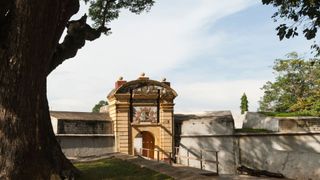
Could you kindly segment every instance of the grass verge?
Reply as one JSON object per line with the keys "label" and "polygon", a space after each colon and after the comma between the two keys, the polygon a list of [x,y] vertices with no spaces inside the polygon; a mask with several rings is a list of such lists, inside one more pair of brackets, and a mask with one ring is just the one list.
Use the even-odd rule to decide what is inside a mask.
{"label": "grass verge", "polygon": [[106,159],[92,162],[80,163],[76,163],[74,164],[82,173],[78,180],[101,180],[108,179],[113,180],[111,179],[118,180],[150,180],[155,179],[153,180],[160,179],[173,179],[173,178],[155,171],[148,169],[144,167],[140,167],[136,165],[120,159],[110,158],[112,159]]}
{"label": "grass verge", "polygon": [[292,117],[307,116],[313,116],[312,114],[305,112],[258,112],[260,113],[267,116],[276,117]]}
{"label": "grass verge", "polygon": [[272,131],[265,129],[259,129],[247,128],[243,128],[241,129],[235,129],[235,132],[240,133],[271,133]]}

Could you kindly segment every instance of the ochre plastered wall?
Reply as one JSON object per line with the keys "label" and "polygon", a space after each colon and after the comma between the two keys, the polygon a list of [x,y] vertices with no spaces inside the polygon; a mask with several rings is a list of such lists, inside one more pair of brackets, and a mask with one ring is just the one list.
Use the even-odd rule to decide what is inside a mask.
{"label": "ochre plastered wall", "polygon": [[[110,116],[113,121],[115,137],[115,151],[130,154],[134,154],[134,150],[133,146],[134,138],[140,133],[144,131],[150,132],[154,136],[155,140],[155,149],[161,151],[160,158],[164,158],[170,154],[173,150],[174,145],[173,144],[173,121],[174,105],[173,100],[176,96],[175,91],[173,96],[166,96],[159,100],[159,122],[155,123],[130,123],[130,111],[132,103],[130,103],[130,98],[141,99],[145,99],[148,101],[144,102],[139,101],[136,105],[144,106],[149,106],[150,104],[149,100],[155,100],[157,97],[157,95],[152,93],[143,95],[139,94],[135,94],[125,93],[117,93],[116,88],[113,93],[108,96],[109,106],[109,112]],[[168,85],[163,85],[170,88],[167,89],[169,92],[171,89]],[[148,79],[144,79],[143,83],[149,80]],[[125,86],[126,82],[119,87]]]}
{"label": "ochre plastered wall", "polygon": [[160,107],[160,127],[161,144],[160,142],[161,149],[167,152],[173,152],[173,133],[174,135],[173,128],[173,109],[174,105],[173,103],[169,103],[167,104],[161,104]]}

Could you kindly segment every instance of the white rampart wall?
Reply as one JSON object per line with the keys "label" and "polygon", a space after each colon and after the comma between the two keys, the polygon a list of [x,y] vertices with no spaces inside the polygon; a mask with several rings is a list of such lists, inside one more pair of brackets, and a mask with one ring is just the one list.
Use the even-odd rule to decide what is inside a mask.
{"label": "white rampart wall", "polygon": [[93,136],[85,135],[81,136],[77,135],[71,136],[73,135],[57,135],[56,137],[58,141],[59,142],[63,152],[68,158],[77,157],[95,156],[99,156],[110,153],[115,152],[114,141],[114,137],[113,135],[107,136],[103,135],[99,136],[97,135]]}
{"label": "white rampart wall", "polygon": [[[185,121],[181,124],[180,146],[180,155],[186,156],[189,150],[189,157],[199,157],[201,149],[217,150],[219,153],[218,157],[219,163],[219,174],[235,174],[237,166],[244,165],[255,169],[266,170],[272,172],[283,173],[287,178],[307,180],[312,179],[312,180],[319,179],[320,175],[320,131],[281,132],[263,133],[234,133],[232,124],[227,120],[213,118],[209,119],[197,117],[199,118]],[[203,166],[204,169],[216,172],[215,164],[205,163]],[[276,130],[274,123],[270,125],[266,123],[262,126],[255,126],[261,130],[266,128]],[[190,160],[189,165],[200,168],[200,161]],[[188,165],[187,159],[181,159],[180,162],[185,165]],[[209,160],[215,160],[213,152],[206,157],[212,158]],[[290,128],[287,124],[282,127]],[[316,125],[308,123],[315,127]]]}
{"label": "white rampart wall", "polygon": [[314,180],[319,179],[320,175],[320,133],[318,134],[301,134],[259,135],[243,135],[239,136],[240,160],[239,158],[240,164],[245,165],[252,168],[261,169],[273,172],[281,173],[289,178],[303,180],[307,180],[311,179]]}
{"label": "white rampart wall", "polygon": [[[200,158],[200,150],[204,151],[203,152],[203,158],[210,161],[216,161],[215,153],[210,151],[218,151],[219,171],[220,174],[235,174],[236,172],[235,152],[234,139],[232,136],[219,136],[217,137],[213,136],[209,137],[199,135],[201,136],[182,136],[179,148],[180,150],[179,155],[183,156],[187,156],[188,151],[189,149],[189,156],[192,158]],[[203,162],[203,169],[211,171],[216,172],[216,164],[209,162]],[[196,160],[190,160],[189,163],[190,166],[200,168],[200,161]],[[180,160],[181,164],[188,165],[187,159],[182,158],[178,160]]]}
{"label": "white rampart wall", "polygon": [[273,117],[269,117],[259,113],[253,112],[245,112],[244,117],[243,124],[242,128],[263,129],[264,129],[272,131],[279,131],[279,119]]}
{"label": "white rampart wall", "polygon": [[[210,113],[194,116],[194,117],[182,122],[181,127],[180,143],[179,148],[180,149],[179,156],[187,156],[189,150],[189,156],[192,158],[200,158],[200,150],[202,150],[203,156],[204,159],[214,161],[216,160],[215,153],[209,151],[218,151],[219,171],[220,174],[235,174],[235,159],[234,140],[233,136],[234,130],[234,123],[230,112],[224,112],[224,115],[220,116],[215,116],[215,114]],[[203,165],[203,169],[210,170],[216,172],[216,163],[205,162]],[[200,168],[200,161],[196,160],[189,160],[189,164],[191,166]],[[187,159],[181,158],[180,161],[183,165],[188,165]]]}

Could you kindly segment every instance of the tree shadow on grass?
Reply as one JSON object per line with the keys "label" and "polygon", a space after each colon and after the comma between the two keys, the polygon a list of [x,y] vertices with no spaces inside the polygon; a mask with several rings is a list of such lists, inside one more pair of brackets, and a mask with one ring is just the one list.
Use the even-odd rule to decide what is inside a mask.
{"label": "tree shadow on grass", "polygon": [[83,163],[78,163],[74,165],[82,172],[81,177],[80,175],[79,180],[90,180],[111,179],[138,179],[136,180],[145,179],[147,180],[152,179],[171,179],[170,177],[155,171],[129,163],[129,162],[118,159],[113,158],[109,159],[106,159],[93,162]]}

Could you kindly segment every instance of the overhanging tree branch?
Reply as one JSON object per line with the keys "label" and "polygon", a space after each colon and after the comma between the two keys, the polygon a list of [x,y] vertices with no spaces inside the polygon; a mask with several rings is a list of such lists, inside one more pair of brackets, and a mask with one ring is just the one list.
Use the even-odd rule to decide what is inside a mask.
{"label": "overhanging tree branch", "polygon": [[[57,46],[48,67],[47,75],[51,73],[55,68],[66,60],[75,56],[78,50],[84,46],[86,40],[92,41],[100,37],[101,33],[107,33],[111,29],[107,28],[105,24],[119,17],[120,9],[128,9],[132,12],[138,14],[145,10],[148,11],[153,4],[154,4],[154,0],[123,0],[119,1],[115,0],[94,0],[90,1],[89,16],[94,21],[94,25],[92,27],[87,24],[86,23],[87,16],[85,15],[77,21],[70,21],[67,25],[67,34],[64,39],[62,43],[57,45]],[[89,2],[89,0],[85,0],[85,2]]]}
{"label": "overhanging tree branch", "polygon": [[108,8],[112,5],[113,2],[114,4],[115,0],[110,0],[108,1],[107,1],[104,7],[103,12],[102,22],[101,26],[105,26],[105,23],[107,19],[107,17],[106,17],[108,12]]}
{"label": "overhanging tree branch", "polygon": [[101,33],[105,33],[109,31],[111,29],[104,26],[100,26],[99,28],[95,29],[90,26],[86,23],[87,17],[86,13],[85,15],[80,18],[79,20],[73,21],[68,22],[67,27],[67,34],[64,39],[64,41],[60,44],[58,44],[49,65],[48,72],[47,74],[50,74],[53,70],[67,59],[74,57],[77,53],[78,50],[82,48],[85,44],[85,40],[92,41],[100,37]]}
{"label": "overhanging tree branch", "polygon": [[[315,39],[318,32],[320,28],[320,1],[318,0],[262,0],[262,4],[271,5],[279,9],[271,16],[275,21],[282,20],[284,21],[276,28],[277,34],[280,40],[292,38],[299,35],[298,32],[300,29],[307,40]],[[320,47],[318,42],[314,41],[314,44],[310,47],[313,49],[312,53],[315,53],[316,56],[320,56]]]}

